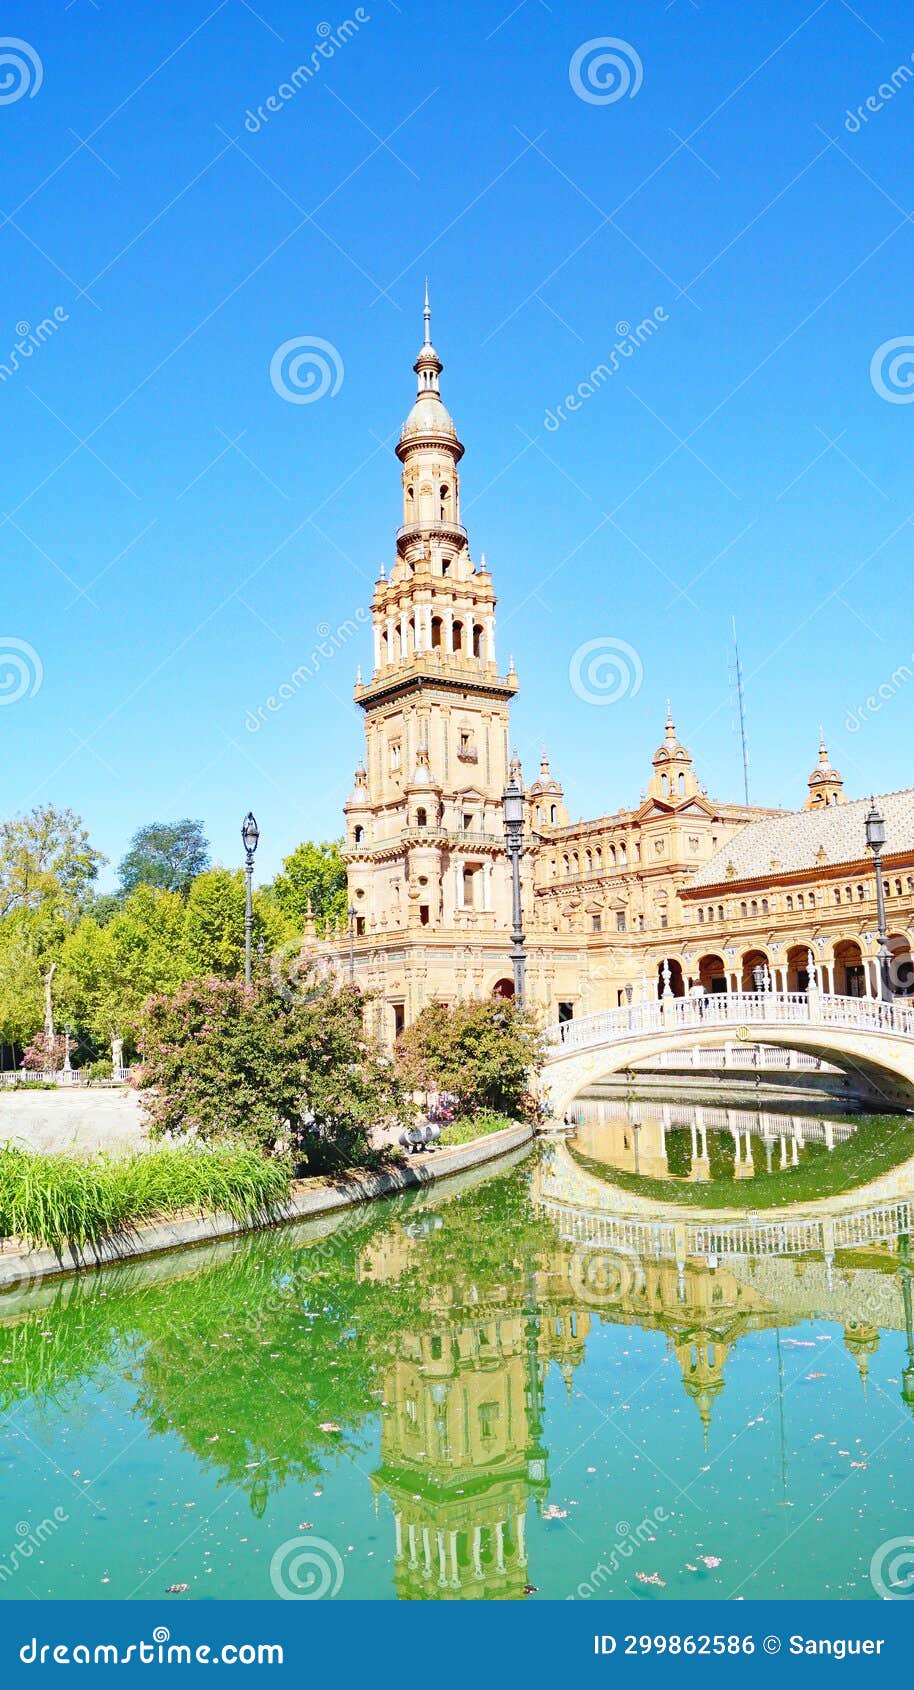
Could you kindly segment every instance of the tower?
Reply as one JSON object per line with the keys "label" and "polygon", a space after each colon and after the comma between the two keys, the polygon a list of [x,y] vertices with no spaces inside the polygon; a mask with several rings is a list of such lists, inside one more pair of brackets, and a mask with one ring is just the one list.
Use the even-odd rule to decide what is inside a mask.
{"label": "tower", "polygon": [[460,511],[459,465],[465,451],[440,394],[441,361],[431,340],[428,292],[426,287],[423,342],[414,365],[418,390],[395,450],[402,466],[402,523],[396,534],[396,556],[389,574],[383,566],[372,599],[374,666],[370,680],[356,685],[355,698],[364,713],[366,754],[346,809],[349,888],[359,937],[446,932],[472,940],[510,928],[510,886],[501,812],[509,745],[509,706],[518,684],[512,663],[501,677],[495,655],[495,594],[484,556],[474,565]]}
{"label": "tower", "polygon": [[844,802],[843,779],[839,772],[830,765],[828,752],[824,737],[824,730],[820,728],[819,756],[817,765],[810,776],[808,784],[809,795],[804,808],[811,809]]}

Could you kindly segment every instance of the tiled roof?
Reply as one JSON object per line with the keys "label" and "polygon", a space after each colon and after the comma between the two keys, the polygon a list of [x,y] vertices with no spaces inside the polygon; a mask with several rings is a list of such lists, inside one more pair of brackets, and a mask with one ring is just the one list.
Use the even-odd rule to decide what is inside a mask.
{"label": "tiled roof", "polygon": [[[872,800],[866,798],[809,810],[791,812],[746,825],[696,873],[688,885],[698,887],[723,885],[728,880],[770,880],[773,874],[812,871],[832,865],[859,861],[868,856],[865,835],[865,818]],[[914,788],[875,796],[875,802],[886,823],[885,855],[908,852],[914,857]],[[727,868],[732,863],[736,875],[727,875]]]}

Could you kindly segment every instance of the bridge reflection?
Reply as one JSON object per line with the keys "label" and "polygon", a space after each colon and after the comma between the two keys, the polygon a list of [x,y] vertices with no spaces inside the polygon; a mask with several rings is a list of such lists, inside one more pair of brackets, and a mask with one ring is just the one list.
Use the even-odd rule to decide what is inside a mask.
{"label": "bridge reflection", "polygon": [[576,1127],[574,1144],[586,1158],[616,1170],[656,1179],[679,1178],[703,1183],[712,1179],[712,1147],[714,1151],[714,1178],[731,1172],[734,1179],[752,1178],[756,1171],[756,1157],[767,1173],[798,1166],[806,1145],[822,1146],[829,1151],[852,1138],[857,1128],[852,1120],[832,1120],[806,1114],[641,1099],[636,1101],[584,1095],[575,1100],[565,1119]]}

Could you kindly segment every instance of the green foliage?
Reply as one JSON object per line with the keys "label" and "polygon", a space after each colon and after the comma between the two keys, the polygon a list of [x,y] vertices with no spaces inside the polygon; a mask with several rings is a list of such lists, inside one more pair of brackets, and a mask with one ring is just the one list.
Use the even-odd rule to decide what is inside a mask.
{"label": "green foliage", "polygon": [[342,840],[318,843],[308,842],[300,844],[292,854],[284,860],[282,871],[275,877],[274,888],[276,899],[287,916],[293,919],[299,931],[303,929],[310,907],[319,935],[337,921],[345,921],[347,910],[346,867],[340,853]]}
{"label": "green foliage", "polygon": [[353,990],[334,991],[306,980],[297,981],[295,991],[276,992],[267,974],[260,973],[251,987],[214,977],[188,982],[172,993],[148,1001],[136,1027],[141,1059],[140,1083],[155,1088],[150,1107],[154,1133],[193,1133],[204,1140],[232,1137],[271,1151],[280,1143],[292,1147],[313,1170],[370,1163],[374,1158],[368,1134],[375,1122],[403,1119],[402,1097],[390,1064],[363,1032],[363,999]]}
{"label": "green foliage", "polygon": [[36,807],[27,815],[0,822],[0,917],[18,909],[35,909],[49,900],[67,914],[75,913],[87,897],[100,866],[107,859],[90,845],[89,836],[80,818],[69,809],[58,811],[49,805]]}
{"label": "green foliage", "polygon": [[208,1212],[225,1211],[240,1219],[271,1209],[289,1193],[290,1165],[282,1160],[269,1161],[244,1146],[224,1146],[210,1150],[195,1148],[160,1148],[122,1159],[100,1156],[89,1159],[63,1154],[44,1155],[7,1146],[0,1149],[0,1235],[26,1240],[32,1247],[94,1244],[138,1222],[194,1209]]}
{"label": "green foliage", "polygon": [[466,1115],[461,1114],[443,1128],[439,1142],[442,1147],[468,1143],[482,1137],[518,1126],[518,1119],[490,1110],[482,1109]]}
{"label": "green foliage", "polygon": [[488,1110],[516,1117],[528,1109],[530,1078],[541,1063],[540,1039],[532,1016],[506,999],[481,999],[449,1007],[433,1001],[402,1034],[397,1045],[398,1066],[404,1082],[415,1088],[451,1092],[459,1101],[459,1114]]}
{"label": "green foliage", "polygon": [[187,818],[173,823],[154,822],[141,828],[134,834],[130,848],[119,866],[118,873],[122,891],[129,895],[141,884],[172,892],[186,893],[195,877],[210,867],[209,845],[201,821]]}

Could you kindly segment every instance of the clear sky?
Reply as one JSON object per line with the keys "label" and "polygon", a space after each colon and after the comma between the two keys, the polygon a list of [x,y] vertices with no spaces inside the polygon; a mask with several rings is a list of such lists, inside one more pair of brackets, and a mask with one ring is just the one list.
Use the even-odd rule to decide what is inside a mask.
{"label": "clear sky", "polygon": [[[412,400],[426,271],[445,397],[466,446],[461,488],[474,556],[485,550],[499,597],[499,659],[517,661],[516,741],[529,774],[546,742],[574,818],[637,802],[671,696],[677,725],[713,795],[740,797],[741,772],[728,667],[731,615],[738,619],[756,800],[801,804],[821,722],[852,794],[910,785],[914,395],[904,348],[914,346],[914,27],[893,0],[618,0],[614,3],[380,0],[319,10],[295,0],[7,0],[0,51],[0,334],[2,673],[0,724],[4,815],[47,801],[78,810],[114,865],[140,823],[199,815],[221,860],[237,860],[241,816],[253,806],[263,831],[257,871],[267,876],[300,838],[334,835],[363,739],[351,692],[357,663],[372,664],[367,623],[253,733],[245,722],[309,657],[324,631],[363,616],[401,514],[395,436]],[[327,342],[328,392],[308,404],[284,399],[277,349],[302,337]],[[612,360],[620,326],[651,318],[655,331]],[[605,373],[579,401],[576,389],[602,363]],[[609,35],[623,47],[577,51]]]}

